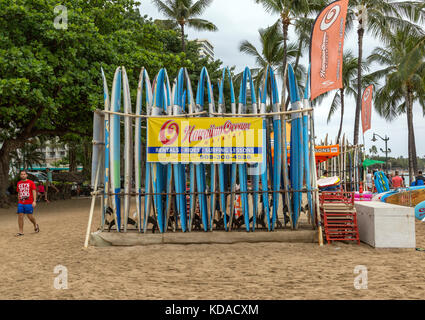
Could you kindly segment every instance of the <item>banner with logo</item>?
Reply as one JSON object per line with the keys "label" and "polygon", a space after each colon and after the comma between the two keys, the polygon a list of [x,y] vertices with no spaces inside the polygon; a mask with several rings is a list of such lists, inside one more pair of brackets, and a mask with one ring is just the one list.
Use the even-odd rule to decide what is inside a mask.
{"label": "banner with logo", "polygon": [[374,86],[370,84],[370,86],[366,88],[363,94],[362,99],[362,110],[361,114],[362,122],[363,133],[364,133],[368,130],[371,129],[371,120],[372,106],[373,90]]}
{"label": "banner with logo", "polygon": [[148,118],[147,162],[174,163],[259,163],[263,161],[263,157],[265,153],[265,146],[262,145],[263,139],[263,118],[221,118]]}
{"label": "banner with logo", "polygon": [[313,27],[310,50],[311,74],[311,101],[322,94],[335,89],[342,88],[343,49],[348,0],[339,0],[333,2],[326,7],[318,16]]}

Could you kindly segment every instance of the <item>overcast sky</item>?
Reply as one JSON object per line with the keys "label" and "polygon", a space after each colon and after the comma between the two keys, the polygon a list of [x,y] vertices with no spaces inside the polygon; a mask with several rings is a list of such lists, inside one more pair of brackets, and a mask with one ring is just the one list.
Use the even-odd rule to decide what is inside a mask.
{"label": "overcast sky", "polygon": [[[256,67],[254,59],[248,55],[240,53],[238,48],[242,40],[248,40],[260,50],[258,29],[271,25],[277,20],[279,16],[266,13],[261,5],[256,4],[254,0],[214,0],[213,4],[207,9],[202,17],[214,23],[218,28],[218,32],[198,32],[190,28],[186,29],[189,39],[206,38],[214,45],[215,58],[221,60],[225,66],[236,66],[236,72],[241,72],[246,65],[251,68]],[[372,129],[365,133],[365,139],[366,151],[374,144],[379,148],[385,148],[384,142],[380,139],[375,143],[371,142],[373,131],[383,137],[387,134],[390,139],[388,147],[392,150],[391,156],[402,156],[407,157],[408,151],[407,119],[404,114],[389,124],[376,113],[372,114]],[[328,99],[315,109],[315,128],[318,139],[323,139],[328,132],[330,139],[335,140],[339,129],[340,113],[335,114],[330,123],[326,123],[331,101]],[[418,157],[425,157],[425,144],[422,139],[425,135],[425,122],[420,106],[415,103],[414,110],[414,119],[417,153]],[[354,127],[355,107],[355,98],[347,98],[344,117],[343,131],[352,143]],[[140,11],[142,15],[146,14],[155,19],[160,19],[164,18],[152,4],[150,0],[141,0]],[[357,35],[354,31],[347,36],[343,49],[351,49],[355,54],[357,51]],[[378,41],[366,35],[364,42],[364,56],[367,57],[371,52]],[[360,122],[360,143],[363,143],[362,131]],[[307,64],[306,57],[302,63]]]}

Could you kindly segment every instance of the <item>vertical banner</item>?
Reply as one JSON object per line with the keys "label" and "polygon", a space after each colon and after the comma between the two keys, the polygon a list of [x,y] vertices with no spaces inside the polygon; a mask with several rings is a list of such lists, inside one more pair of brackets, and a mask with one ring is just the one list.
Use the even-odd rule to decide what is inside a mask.
{"label": "vertical banner", "polygon": [[261,163],[263,160],[263,119],[258,117],[246,118],[148,118],[147,162],[174,163]]}
{"label": "vertical banner", "polygon": [[361,114],[362,122],[363,133],[364,133],[368,130],[371,129],[371,120],[372,106],[373,90],[374,86],[370,84],[370,86],[366,88],[363,94],[362,99],[362,110]]}
{"label": "vertical banner", "polygon": [[333,2],[323,9],[316,19],[313,28],[311,39],[310,51],[311,73],[310,83],[311,87],[311,101],[322,94],[332,90],[342,88],[343,49],[348,0],[338,0]]}

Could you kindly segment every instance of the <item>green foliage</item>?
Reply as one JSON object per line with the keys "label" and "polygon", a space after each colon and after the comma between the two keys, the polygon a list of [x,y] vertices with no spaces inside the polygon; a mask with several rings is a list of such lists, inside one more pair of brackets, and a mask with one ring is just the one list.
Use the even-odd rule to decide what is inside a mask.
{"label": "green foliage", "polygon": [[30,169],[34,166],[42,166],[45,161],[45,154],[39,150],[43,146],[38,139],[33,139],[28,143],[27,143],[21,148],[15,150],[11,152],[10,156],[12,161],[10,162],[12,171],[12,175],[18,174],[21,168]]}
{"label": "green foliage", "polygon": [[165,1],[157,0],[152,0],[153,3],[158,9],[167,19],[165,20],[158,20],[157,24],[163,27],[175,29],[180,25],[181,33],[182,52],[186,52],[185,41],[185,33],[184,29],[186,25],[200,31],[217,31],[218,29],[212,22],[199,18],[207,8],[207,7],[211,5],[213,0],[169,0]]}
{"label": "green foliage", "polygon": [[[55,16],[54,11],[57,1],[49,0],[5,0],[0,3],[0,92],[2,97],[0,104],[0,141],[22,137],[25,132],[25,137],[41,134],[63,134],[69,132],[90,135],[92,113],[93,109],[102,107],[102,100],[100,68],[102,66],[110,84],[117,65],[126,65],[132,87],[136,87],[141,66],[145,66],[154,75],[160,68],[165,67],[172,73],[176,73],[180,66],[194,66],[182,53],[170,49],[172,43],[176,46],[177,35],[175,31],[161,29],[140,15],[135,6],[136,2],[128,0],[116,1],[61,1],[68,9],[68,29],[54,29],[53,23]],[[166,46],[162,39],[168,39]]]}
{"label": "green foliage", "polygon": [[411,102],[418,101],[422,107],[425,114],[425,61],[423,57],[425,56],[425,37],[420,38],[414,37],[405,32],[399,31],[390,38],[388,44],[384,47],[376,47],[368,59],[369,63],[378,63],[382,67],[368,76],[376,80],[384,79],[385,83],[377,92],[375,99],[375,108],[380,115],[386,119],[391,121],[400,115],[406,113],[406,99],[411,99]]}

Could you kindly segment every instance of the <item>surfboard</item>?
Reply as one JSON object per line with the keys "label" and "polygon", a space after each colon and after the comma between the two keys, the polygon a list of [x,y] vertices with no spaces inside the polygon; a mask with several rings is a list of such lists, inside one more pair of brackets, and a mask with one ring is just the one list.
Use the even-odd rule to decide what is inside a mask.
{"label": "surfboard", "polygon": [[[282,156],[281,152],[282,136],[282,128],[280,115],[273,115],[273,141],[270,142],[273,144],[273,152],[269,146],[267,152],[268,154],[270,171],[269,172],[270,178],[272,181],[272,187],[273,191],[272,198],[273,207],[271,220],[270,223],[270,230],[274,230],[279,210],[280,200],[281,177],[282,173]],[[272,68],[269,65],[266,70],[263,86],[262,95],[262,104],[266,105],[267,101],[268,97],[271,103],[273,112],[279,112],[280,108],[278,88],[274,72]],[[271,92],[268,91],[270,87]]]}
{"label": "surfboard", "polygon": [[[111,156],[110,160],[111,180],[111,188],[114,194],[112,197],[112,201],[117,231],[120,232],[121,226],[121,203],[119,194],[121,191],[121,180],[120,166],[121,162],[120,147],[121,143],[120,136],[120,116],[112,113],[110,124],[110,133],[111,137],[110,146],[110,152]],[[111,98],[111,111],[116,112],[120,112],[121,106],[121,98],[122,76],[121,66],[116,69],[114,77]]]}
{"label": "surfboard", "polygon": [[[103,231],[104,227],[105,217],[106,211],[109,206],[109,198],[108,194],[110,190],[109,189],[109,166],[110,168],[109,161],[110,161],[109,152],[110,145],[109,138],[110,140],[109,133],[109,123],[110,115],[107,113],[105,113],[104,120],[104,143],[105,141],[104,150],[104,178],[103,201],[103,208],[102,215],[101,228]],[[110,108],[110,100],[107,82],[104,72],[103,68],[101,68],[102,80],[103,80],[104,100],[104,110],[109,112]]]}
{"label": "surfboard", "polygon": [[425,201],[423,201],[421,202],[415,206],[415,215],[416,219],[421,220],[423,222],[425,222]]}
{"label": "surfboard", "polygon": [[[142,119],[138,116],[135,120],[134,156],[134,161],[135,165],[134,172],[135,189],[138,194],[136,197],[136,211],[137,215],[139,232],[145,231],[146,214],[144,216],[143,222],[142,220],[142,177],[143,163],[146,163],[145,175],[150,178],[150,165],[145,161],[143,161],[142,154]],[[136,102],[136,115],[143,115],[143,91],[145,95],[144,103],[146,107],[146,115],[148,115],[151,103],[152,103],[152,90],[148,74],[145,68],[142,68],[139,77]],[[146,194],[145,198],[145,214],[150,209],[150,202],[151,196]],[[145,181],[145,193],[151,193],[149,187],[150,183]]]}
{"label": "surfboard", "polygon": [[386,196],[384,195],[389,195],[394,193],[398,191],[393,190],[391,191],[389,191],[381,193],[375,193],[372,198],[372,201],[381,201],[382,197]]}
{"label": "surfboard", "polygon": [[379,172],[375,172],[374,177],[375,186],[377,190],[378,194],[379,193],[385,192],[390,190],[389,186],[389,182],[384,172],[380,171]]}
{"label": "surfboard", "polygon": [[[314,221],[314,215],[311,186],[311,178],[310,173],[311,169],[309,163],[310,159],[309,148],[308,122],[308,114],[304,112],[302,120],[303,121],[302,130],[303,128],[302,136],[304,160],[305,180],[306,181],[307,195],[308,206],[310,214],[312,221]],[[308,75],[305,87],[304,97],[303,104],[303,109],[308,109],[310,106],[309,98],[310,100],[310,66],[309,68]],[[295,225],[298,223],[295,221]],[[301,184],[302,186],[302,179]]]}
{"label": "surfboard", "polygon": [[[130,196],[132,181],[131,182],[132,170],[132,119],[128,116],[124,116],[124,133],[125,137],[124,148],[124,210],[124,220],[123,222],[124,232],[127,232],[128,222],[127,224],[130,211],[130,206],[131,196]],[[123,93],[124,111],[125,115],[129,115],[132,113],[130,91],[129,85],[128,78],[125,67],[122,67],[123,79]]]}
{"label": "surfboard", "polygon": [[[297,190],[302,190],[303,174],[303,138],[302,133],[303,131],[300,112],[292,115],[291,130],[291,181],[292,189]],[[290,63],[288,66],[288,74],[290,93],[291,104],[292,110],[298,110],[302,109],[302,104],[299,95],[298,87],[294,71]],[[300,214],[302,194],[299,192],[293,192],[293,227],[295,227]]]}
{"label": "surfboard", "polygon": [[[189,165],[189,193],[190,191],[189,200],[189,212],[187,224],[187,228],[189,232],[192,230],[192,224],[193,224],[196,207],[196,201],[197,197],[195,193],[197,189],[196,184],[196,169],[194,163],[190,162]],[[195,99],[189,75],[186,67],[184,70],[185,74],[187,91],[186,98],[188,106],[188,113],[193,114],[196,110]],[[186,180],[185,182],[184,187],[186,191],[187,189]]]}
{"label": "surfboard", "polygon": [[[167,221],[168,197],[167,195],[165,207],[163,203],[164,197],[161,193],[165,193],[167,190],[167,182],[171,179],[169,170],[169,165],[158,163],[151,163],[151,175],[154,194],[154,204],[157,215],[159,229],[161,234],[166,231]],[[161,69],[156,78],[151,111],[151,116],[165,115],[170,105],[170,96],[168,76],[165,69]]]}
{"label": "surfboard", "polygon": [[334,176],[332,177],[322,178],[317,180],[317,184],[319,188],[321,188],[333,186],[338,185],[340,181],[340,178],[336,176]]}
{"label": "surfboard", "polygon": [[381,201],[397,205],[411,206],[413,207],[424,201],[425,201],[425,186],[416,186],[418,187],[413,187],[398,189],[397,192],[381,197]]}
{"label": "surfboard", "polygon": [[[271,229],[270,210],[269,205],[268,182],[268,152],[267,148],[269,139],[267,132],[267,120],[266,116],[262,116],[263,120],[263,140],[262,144],[263,148],[263,160],[260,166],[261,178],[262,199],[263,205],[264,214],[268,230],[269,232]],[[263,81],[263,89],[259,89],[260,112],[260,114],[266,114],[267,92],[267,72]]]}
{"label": "surfboard", "polygon": [[[209,213],[206,193],[206,172],[204,163],[200,163],[195,165],[196,169],[196,182],[201,214],[203,227],[205,232],[207,232],[210,226],[209,219],[209,215],[214,211],[215,205],[215,196],[211,197],[214,203],[214,207]],[[196,100],[197,112],[202,112],[204,108],[205,88],[205,84],[207,87],[207,93],[208,103],[211,105],[213,102],[213,95],[212,88],[210,80],[207,69],[204,67],[201,71],[200,78],[198,84]],[[210,179],[215,181],[215,169],[211,169],[211,174]],[[211,168],[214,168],[214,165],[211,165]]]}
{"label": "surfboard", "polygon": [[[95,111],[93,117],[93,135],[92,158],[91,185],[94,190],[95,184],[97,168],[99,164],[99,158],[103,150],[104,132],[104,124],[105,126],[103,115],[100,113]],[[103,165],[101,162],[99,171],[102,172]],[[98,182],[99,185],[102,182],[103,176]]]}
{"label": "surfboard", "polygon": [[[229,220],[227,213],[227,195],[224,193],[227,191],[226,184],[225,173],[227,164],[221,163],[219,166],[219,186],[221,194],[220,195],[220,204],[223,215],[224,225],[225,230],[228,231],[228,223],[230,219],[230,215],[234,208],[234,195],[236,180],[236,164],[230,164],[231,172],[231,177],[233,177],[233,170],[235,173],[235,182],[231,178],[230,188],[232,191],[230,211],[229,216]],[[230,96],[231,112],[236,114],[236,103],[233,83],[230,71],[227,67],[224,67],[222,75],[222,79],[219,85],[219,90],[218,113],[226,114],[226,109],[224,91],[224,85],[227,77],[229,81],[230,91]]]}
{"label": "surfboard", "polygon": [[[258,202],[259,178],[258,175],[258,165],[250,166],[244,163],[238,165],[242,205],[242,209],[244,216],[246,231],[248,232],[251,230],[250,225],[250,217],[248,189],[248,175],[252,176],[253,181],[253,185],[252,187],[254,192],[253,197],[253,230],[255,230],[255,225],[257,216]],[[247,90],[250,89],[251,95],[252,113],[257,114],[257,106],[253,80],[248,66],[243,73],[240,89],[239,100],[239,107],[238,114],[245,114],[248,112],[247,99]]]}
{"label": "surfboard", "polygon": [[[286,192],[282,194],[282,201],[286,206],[288,214],[290,225],[293,226],[292,217],[292,207],[290,191],[289,171],[288,158],[288,144],[287,121],[287,116],[282,114],[281,116],[282,128],[282,176],[283,188]],[[288,74],[288,63],[285,67],[283,80],[284,78],[282,93],[282,97],[281,104],[286,103],[287,82]],[[285,217],[284,215],[284,224],[286,224]]]}
{"label": "surfboard", "polygon": [[[186,165],[181,163],[174,165],[174,184],[177,195],[176,194],[177,204],[177,210],[180,217],[180,222],[183,233],[187,231],[187,210],[186,195],[184,194],[186,191]],[[173,89],[174,92],[173,97],[174,101],[173,112],[174,115],[180,115],[186,113],[186,105],[187,101],[191,101],[193,96],[191,88],[188,84],[190,82],[190,78],[187,77],[187,72],[185,68],[181,68],[178,74],[177,80],[174,88]]]}

